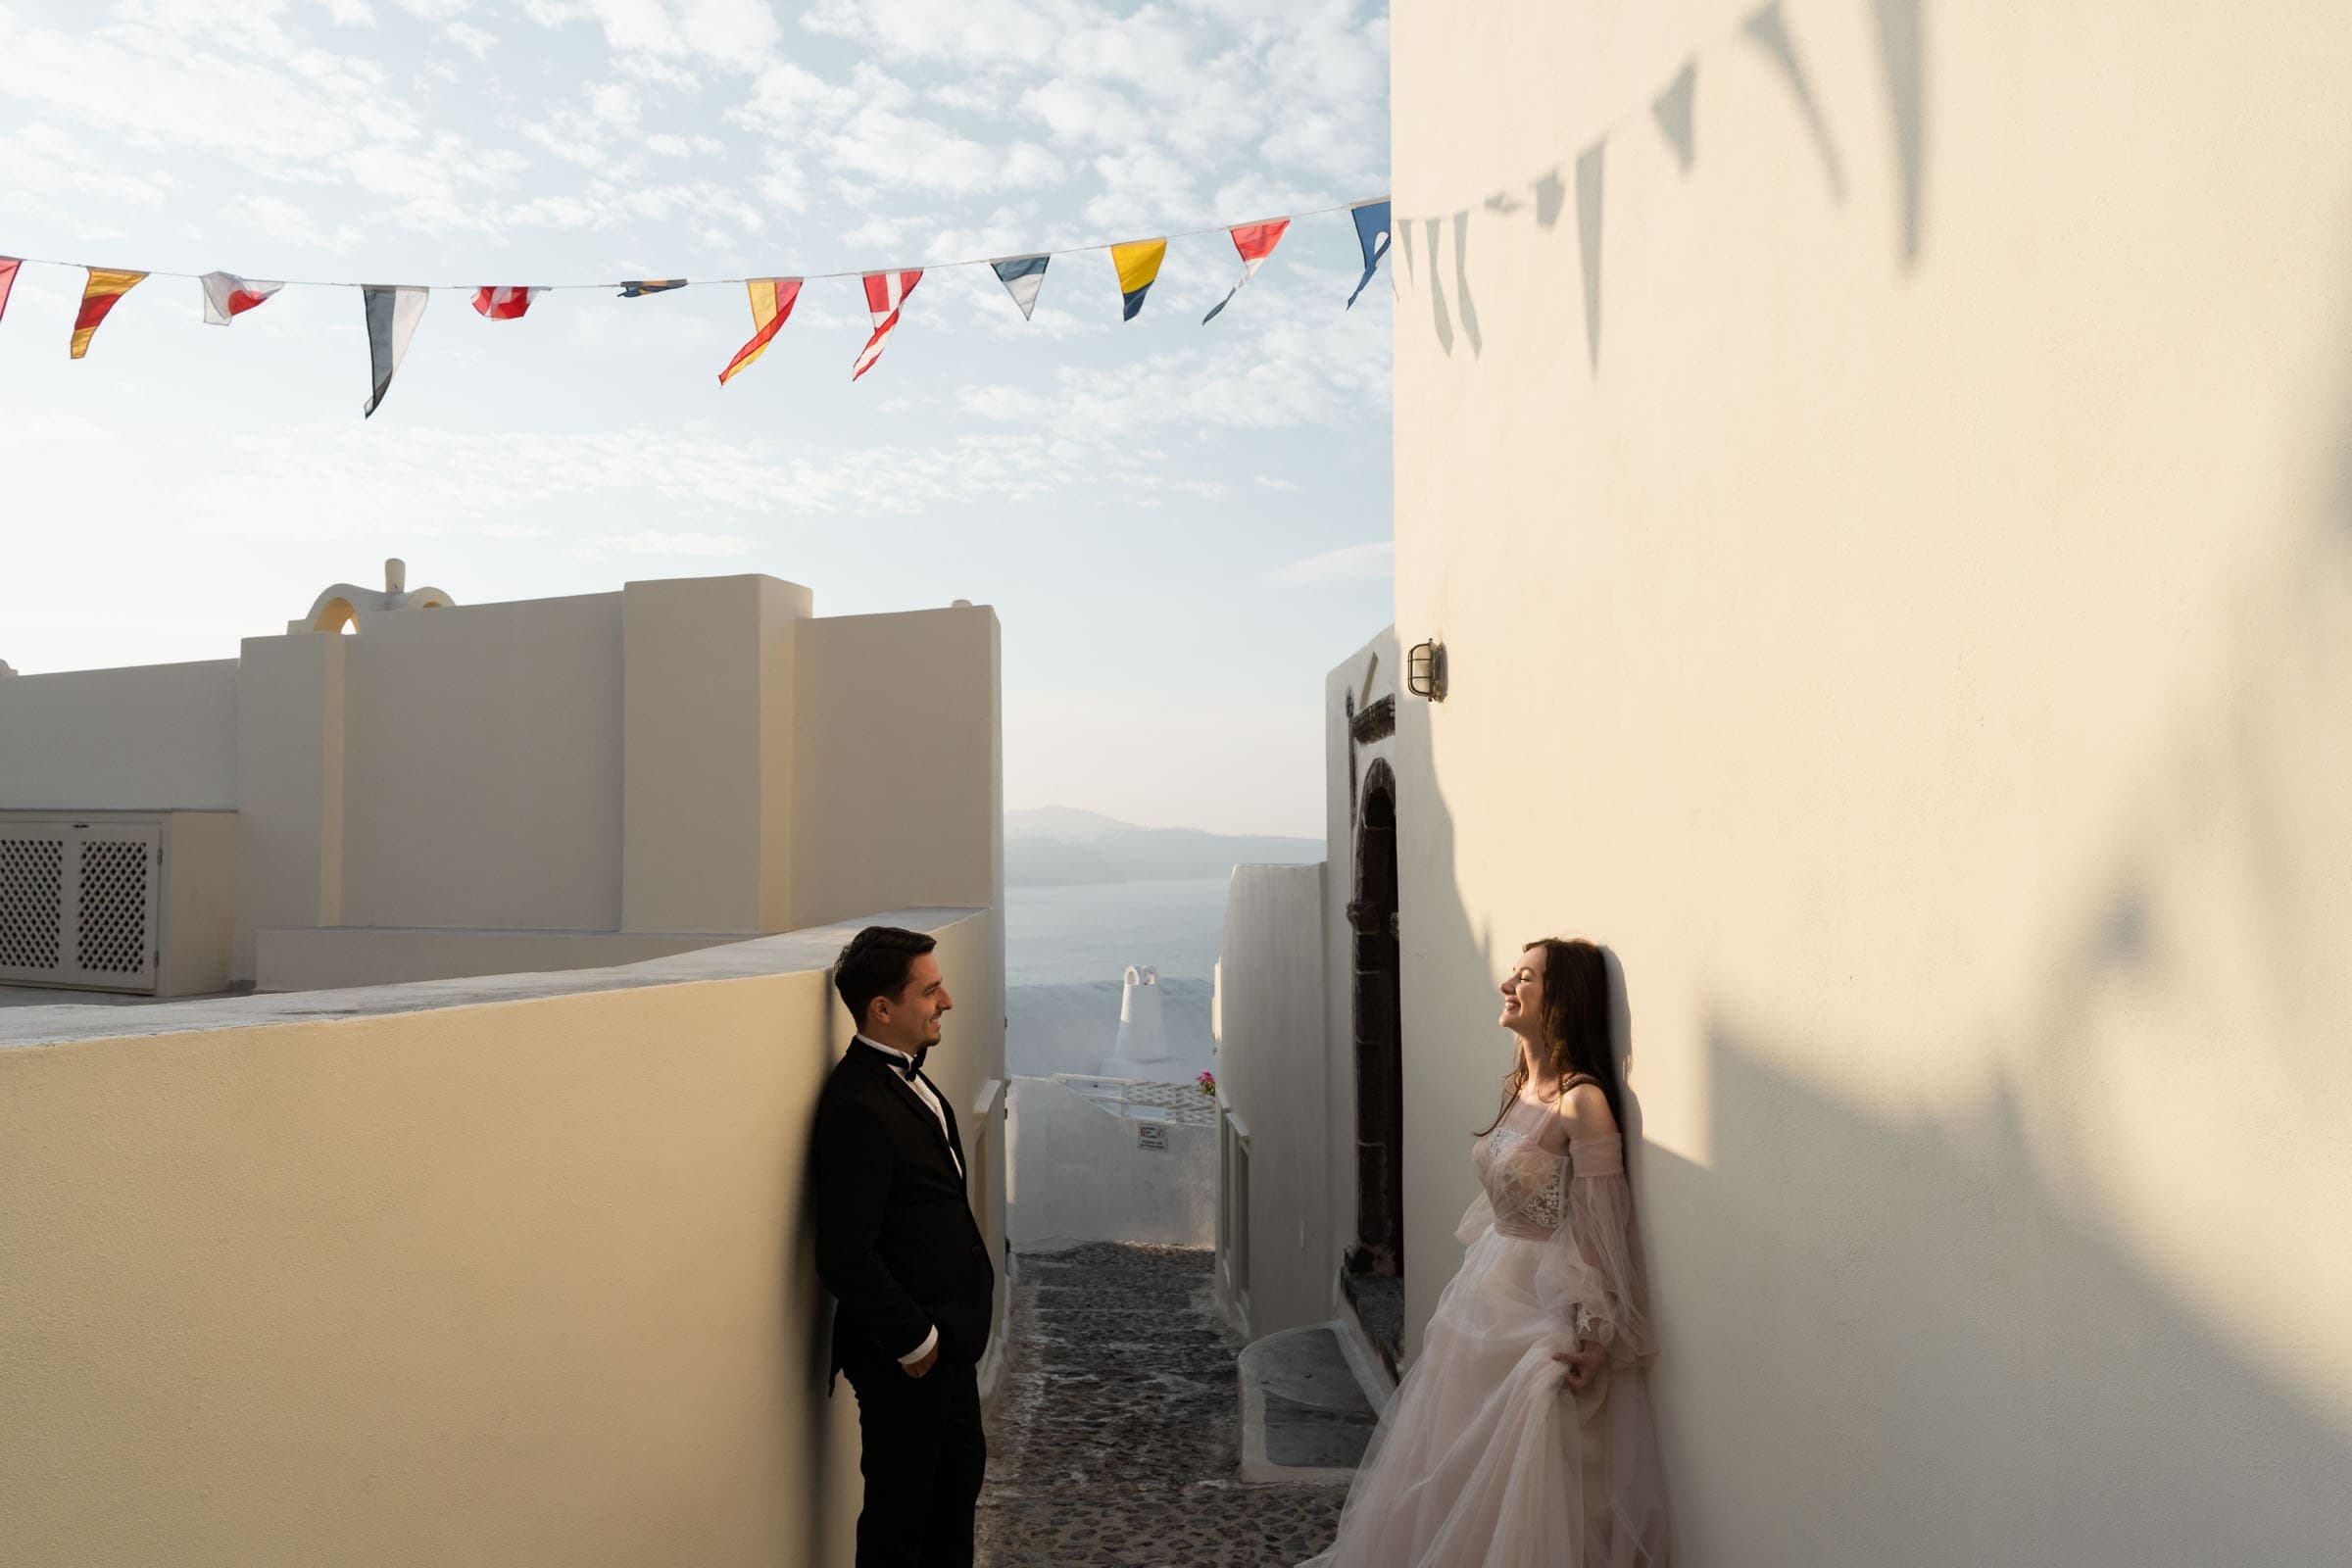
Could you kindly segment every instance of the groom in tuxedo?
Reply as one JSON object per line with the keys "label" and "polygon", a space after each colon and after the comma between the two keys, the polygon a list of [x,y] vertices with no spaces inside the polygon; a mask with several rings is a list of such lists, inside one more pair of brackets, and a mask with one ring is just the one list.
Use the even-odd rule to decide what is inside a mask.
{"label": "groom in tuxedo", "polygon": [[990,1332],[995,1278],[982,1234],[970,1210],[956,1115],[921,1068],[953,1004],[927,935],[892,927],[867,927],[842,951],[833,979],[858,1032],[821,1093],[813,1132],[815,1260],[821,1281],[838,1302],[832,1334],[832,1367],[847,1374],[858,1401],[865,1498],[857,1528],[857,1568],[970,1568],[975,1512],[986,1457],[975,1371]]}

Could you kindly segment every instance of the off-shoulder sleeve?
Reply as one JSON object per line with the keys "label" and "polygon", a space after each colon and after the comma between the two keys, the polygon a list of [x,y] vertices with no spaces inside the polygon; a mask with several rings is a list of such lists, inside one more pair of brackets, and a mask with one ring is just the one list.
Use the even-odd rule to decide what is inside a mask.
{"label": "off-shoulder sleeve", "polygon": [[1607,1348],[1612,1364],[1646,1367],[1657,1355],[1657,1344],[1649,1307],[1644,1260],[1619,1138],[1572,1140],[1566,1209],[1537,1275],[1537,1295],[1578,1340],[1592,1340]]}
{"label": "off-shoulder sleeve", "polygon": [[1466,1247],[1476,1242],[1494,1224],[1495,1214],[1490,1198],[1483,1189],[1469,1206],[1455,1230],[1456,1240]]}

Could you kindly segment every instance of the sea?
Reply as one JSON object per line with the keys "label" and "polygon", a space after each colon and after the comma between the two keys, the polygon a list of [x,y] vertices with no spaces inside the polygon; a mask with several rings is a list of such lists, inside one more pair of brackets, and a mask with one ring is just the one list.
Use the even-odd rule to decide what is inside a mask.
{"label": "sea", "polygon": [[1222,877],[1202,880],[1147,881],[1060,886],[1015,886],[1004,891],[1007,987],[1120,981],[1127,965],[1153,966],[1162,978],[1211,979],[1221,941],[1228,880]]}
{"label": "sea", "polygon": [[1102,1073],[1117,1045],[1124,970],[1129,965],[1153,967],[1159,976],[1168,1056],[1150,1076],[1182,1084],[1214,1065],[1210,985],[1221,940],[1228,880],[1221,878],[1060,886],[1016,886],[1005,889],[1007,1067],[1016,1077]]}

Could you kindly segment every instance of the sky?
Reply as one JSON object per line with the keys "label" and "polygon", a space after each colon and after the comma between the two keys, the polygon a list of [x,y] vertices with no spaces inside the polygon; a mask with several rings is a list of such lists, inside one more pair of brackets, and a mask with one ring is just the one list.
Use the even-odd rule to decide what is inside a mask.
{"label": "sky", "polygon": [[486,321],[463,292],[435,292],[381,409],[363,420],[369,364],[358,290],[293,286],[226,327],[204,324],[196,281],[153,275],[120,302],[79,363],[66,353],[83,273],[26,263],[0,321],[0,656],[22,672],[234,657],[239,637],[276,633],[332,581],[377,585],[387,556],[463,604],[612,591],[630,579],[761,572],[809,585],[819,615],[990,603],[1003,621],[1006,806],[1074,805],[1149,825],[1320,835],[1323,675],[1391,620],[1390,288],[1385,275],[1346,310],[1361,259],[1347,213],[1304,218],[1216,321],[1200,321],[1242,270],[1223,232],[1172,239],[1161,277],[1130,322],[1105,252],[1057,257],[1029,322],[985,267],[927,270],[876,368],[850,381],[871,322],[855,272],[1150,238],[1388,194],[1386,5],[1355,0],[820,0],[807,7],[735,0],[0,0],[0,255],[158,271],[475,288],[654,277],[810,276],[768,353],[722,389],[715,377],[753,327],[739,283],[620,301],[611,288],[551,291],[521,320]]}

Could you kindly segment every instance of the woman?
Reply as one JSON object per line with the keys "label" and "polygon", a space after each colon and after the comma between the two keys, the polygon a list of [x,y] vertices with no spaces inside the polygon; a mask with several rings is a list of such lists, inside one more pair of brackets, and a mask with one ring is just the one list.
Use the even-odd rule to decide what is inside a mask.
{"label": "woman", "polygon": [[1644,1371],[1657,1352],[1620,1135],[1620,1089],[1609,1045],[1606,965],[1593,944],[1550,939],[1529,944],[1502,984],[1501,1024],[1515,1035],[1519,1054],[1497,1115],[1473,1150],[1482,1191],[1456,1232],[1469,1250],[1430,1320],[1422,1351],[1399,1386],[1348,1501],[1333,1548],[1314,1564],[1349,1568],[1660,1568],[1670,1559]]}

